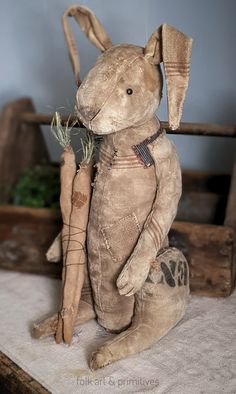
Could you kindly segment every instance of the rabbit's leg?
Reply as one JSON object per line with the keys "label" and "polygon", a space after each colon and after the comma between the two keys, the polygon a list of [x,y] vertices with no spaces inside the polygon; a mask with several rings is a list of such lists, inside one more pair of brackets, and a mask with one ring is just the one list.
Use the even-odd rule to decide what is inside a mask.
{"label": "rabbit's leg", "polygon": [[189,297],[189,273],[187,261],[181,252],[175,248],[166,248],[160,253],[152,264],[148,277],[142,288],[135,296],[135,312],[131,326],[113,339],[107,342],[92,354],[90,365],[91,369],[98,369],[115,361],[137,353],[149,347],[162,337],[173,327],[180,321],[184,314]]}

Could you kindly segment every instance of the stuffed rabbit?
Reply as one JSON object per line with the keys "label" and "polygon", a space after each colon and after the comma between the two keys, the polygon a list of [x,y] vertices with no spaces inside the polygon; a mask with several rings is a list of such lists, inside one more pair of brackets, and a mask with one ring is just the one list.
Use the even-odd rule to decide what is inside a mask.
{"label": "stuffed rabbit", "polygon": [[[160,123],[154,114],[161,100],[163,83],[160,64],[163,63],[167,89],[169,126],[173,131],[179,127],[186,90],[188,86],[192,39],[167,24],[161,25],[151,36],[144,48],[128,44],[113,46],[103,27],[94,14],[86,7],[72,6],[65,13],[63,19],[67,42],[76,80],[79,86],[76,98],[76,105],[78,117],[83,124],[94,133],[103,136],[91,203],[87,235],[88,269],[92,287],[93,303],[81,301],[78,318],[80,324],[96,316],[98,323],[106,329],[117,334],[115,338],[103,344],[91,357],[90,368],[96,369],[148,348],[166,334],[183,316],[189,296],[189,274],[188,265],[184,256],[179,250],[168,246],[168,233],[175,217],[181,193],[181,172],[178,158],[174,145],[167,139],[165,131],[160,128]],[[72,33],[67,22],[67,16],[73,16],[89,39],[103,53],[81,83],[79,59]],[[46,333],[51,333],[55,327],[56,318],[51,318],[51,326]],[[35,328],[42,334],[45,322]]]}

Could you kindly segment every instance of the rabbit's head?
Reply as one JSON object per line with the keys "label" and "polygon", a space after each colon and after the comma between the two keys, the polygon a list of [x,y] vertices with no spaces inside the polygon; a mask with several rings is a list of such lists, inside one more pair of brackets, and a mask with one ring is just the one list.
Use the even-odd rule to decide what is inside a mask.
{"label": "rabbit's head", "polygon": [[[186,90],[188,86],[192,39],[168,25],[161,25],[151,36],[145,48],[127,44],[113,46],[110,39],[101,24],[93,13],[87,7],[72,6],[65,13],[63,17],[63,23],[76,80],[79,86],[76,97],[77,114],[82,123],[96,134],[108,134],[122,130],[128,127],[142,125],[153,117],[161,99],[163,81],[160,63],[163,63],[167,89],[169,125],[172,130],[179,127]],[[67,16],[74,16],[81,28],[93,44],[97,46],[103,53],[81,83],[79,75],[80,69],[79,58],[71,31],[67,23]]]}
{"label": "rabbit's head", "polygon": [[81,121],[91,130],[100,134],[107,134],[124,129],[130,126],[135,126],[143,123],[152,117],[159,104],[162,90],[162,83],[161,72],[155,67],[144,57],[142,48],[130,45],[122,45],[112,47],[106,51],[99,58],[94,66],[89,72],[78,89],[77,96],[77,105],[78,115]]}

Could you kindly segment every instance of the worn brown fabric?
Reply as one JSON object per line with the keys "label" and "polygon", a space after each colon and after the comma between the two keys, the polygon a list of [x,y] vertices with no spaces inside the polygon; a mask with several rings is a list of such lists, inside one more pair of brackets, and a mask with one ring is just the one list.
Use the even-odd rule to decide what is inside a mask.
{"label": "worn brown fabric", "polygon": [[[106,136],[101,147],[97,175],[93,192],[88,228],[88,256],[90,275],[94,293],[95,307],[99,323],[111,331],[120,330],[131,322],[134,299],[132,295],[128,298],[122,294],[134,293],[140,289],[148,274],[151,262],[155,260],[156,255],[162,246],[174,218],[181,192],[181,176],[178,159],[173,144],[165,137],[165,132],[149,147],[156,164],[146,169],[134,154],[132,147],[154,133],[159,126],[159,122],[153,119],[142,126],[127,129]],[[125,264],[125,270],[121,271]]]}
{"label": "worn brown fabric", "polygon": [[185,34],[166,24],[163,24],[152,34],[144,50],[145,57],[154,64],[159,64],[163,61],[164,70],[166,79],[168,106],[169,127],[174,130],[178,128],[182,113],[183,104],[189,80],[190,62],[192,43],[192,39],[186,36]]}
{"label": "worn brown fabric", "polygon": [[123,331],[112,340],[106,343],[92,355],[90,365],[92,369],[97,369],[117,360],[145,349],[168,332],[183,316],[189,295],[189,285],[188,266],[186,260],[180,251],[168,247],[168,233],[177,211],[178,204],[181,194],[181,172],[178,157],[174,146],[167,138],[165,132],[160,130],[160,123],[154,114],[160,102],[162,91],[162,77],[160,63],[163,62],[166,80],[169,118],[169,124],[172,129],[178,128],[189,77],[189,66],[192,43],[190,38],[168,25],[162,25],[152,34],[145,48],[128,44],[112,46],[104,44],[108,37],[101,26],[93,22],[94,16],[87,8],[79,7],[80,12],[74,11],[79,19],[86,13],[86,20],[78,21],[88,37],[94,44],[95,37],[102,37],[102,50],[106,49],[89,72],[79,87],[76,98],[76,106],[79,119],[93,132],[104,136],[100,151],[91,203],[87,233],[88,267],[93,293],[94,308],[98,322],[108,330],[115,332]]}
{"label": "worn brown fabric", "polygon": [[104,139],[101,147],[91,205],[87,236],[88,254],[88,266],[93,292],[94,306],[98,322],[108,330],[115,332],[124,331],[112,341],[106,343],[92,355],[90,365],[93,370],[146,348],[166,334],[183,316],[189,292],[189,283],[187,262],[182,254],[178,250],[167,247],[167,235],[176,214],[181,192],[181,174],[178,157],[174,145],[166,138],[165,131],[147,146],[154,164],[146,167],[133,147],[152,137],[160,128],[159,121],[153,116],[160,101],[162,89],[162,77],[159,65],[163,60],[166,79],[170,127],[174,129],[179,126],[185,94],[189,77],[189,64],[192,40],[168,25],[163,25],[150,39],[145,49],[132,45],[119,45],[110,48],[101,56],[83,81],[77,93],[77,109],[80,120],[94,133],[103,135]]}
{"label": "worn brown fabric", "polygon": [[108,341],[92,355],[90,365],[92,369],[100,368],[115,361],[141,351],[149,347],[154,343],[165,335],[183,316],[189,297],[189,278],[188,265],[185,258],[181,252],[175,248],[167,248],[161,251],[151,266],[148,277],[141,289],[135,295],[135,310],[132,319],[132,324],[128,329],[119,334],[113,339]]}
{"label": "worn brown fabric", "polygon": [[77,21],[81,28],[84,33],[93,44],[99,49],[103,52],[112,46],[112,42],[106,33],[103,27],[95,15],[86,7],[79,6],[73,5],[68,8],[64,13],[62,18],[62,22],[65,35],[68,47],[70,57],[77,85],[81,84],[80,83],[80,61],[73,34],[70,27],[68,23],[68,17],[73,17]]}

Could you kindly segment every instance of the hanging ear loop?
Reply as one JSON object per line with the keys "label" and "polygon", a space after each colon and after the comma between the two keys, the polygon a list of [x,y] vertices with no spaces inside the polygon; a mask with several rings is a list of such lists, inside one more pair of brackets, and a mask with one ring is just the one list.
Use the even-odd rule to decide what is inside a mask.
{"label": "hanging ear loop", "polygon": [[63,15],[62,19],[62,23],[65,36],[68,48],[70,60],[72,65],[74,75],[77,86],[80,86],[81,82],[80,77],[80,60],[78,51],[76,45],[73,33],[69,25],[68,21],[68,17],[75,17],[76,12],[77,14],[77,10],[76,6],[73,6],[68,9],[67,9]]}

